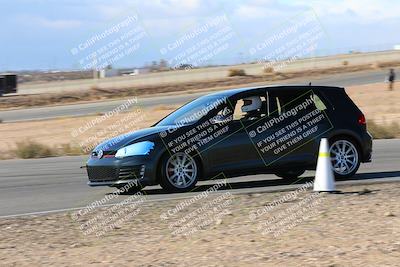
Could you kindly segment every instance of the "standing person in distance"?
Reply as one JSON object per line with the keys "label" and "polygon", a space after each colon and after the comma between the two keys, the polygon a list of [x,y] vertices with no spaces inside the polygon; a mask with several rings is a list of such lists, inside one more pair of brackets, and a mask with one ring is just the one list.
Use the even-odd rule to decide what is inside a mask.
{"label": "standing person in distance", "polygon": [[394,69],[390,69],[388,77],[389,87],[389,91],[392,91],[394,86],[395,78],[395,74]]}

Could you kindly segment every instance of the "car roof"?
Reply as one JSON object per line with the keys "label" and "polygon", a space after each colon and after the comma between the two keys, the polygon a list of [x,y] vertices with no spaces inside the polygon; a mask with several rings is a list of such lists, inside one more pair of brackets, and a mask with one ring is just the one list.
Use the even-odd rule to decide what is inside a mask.
{"label": "car roof", "polygon": [[311,89],[343,89],[345,88],[334,86],[329,86],[309,85],[263,85],[265,86],[249,87],[245,87],[220,91],[207,95],[210,96],[223,96],[228,97],[241,93],[247,92],[256,91],[260,89],[266,89],[275,90],[284,89],[299,90],[303,90],[308,88]]}

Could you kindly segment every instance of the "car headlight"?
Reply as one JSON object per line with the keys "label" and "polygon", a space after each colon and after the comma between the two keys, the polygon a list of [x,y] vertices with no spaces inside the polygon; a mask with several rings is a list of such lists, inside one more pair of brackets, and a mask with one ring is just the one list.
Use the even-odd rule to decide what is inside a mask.
{"label": "car headlight", "polygon": [[116,158],[122,158],[130,156],[144,155],[148,155],[150,152],[154,147],[154,143],[149,141],[144,141],[142,142],[138,142],[122,148],[118,150],[116,154],[115,155]]}

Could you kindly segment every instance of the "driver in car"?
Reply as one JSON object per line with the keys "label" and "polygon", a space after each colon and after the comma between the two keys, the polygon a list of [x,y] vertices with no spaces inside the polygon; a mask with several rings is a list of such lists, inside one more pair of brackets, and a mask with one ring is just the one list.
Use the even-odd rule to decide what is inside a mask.
{"label": "driver in car", "polygon": [[243,99],[244,102],[242,107],[241,108],[242,112],[246,113],[242,119],[245,120],[255,120],[261,118],[261,111],[260,111],[262,104],[261,98],[258,96],[251,96],[253,97],[248,97]]}

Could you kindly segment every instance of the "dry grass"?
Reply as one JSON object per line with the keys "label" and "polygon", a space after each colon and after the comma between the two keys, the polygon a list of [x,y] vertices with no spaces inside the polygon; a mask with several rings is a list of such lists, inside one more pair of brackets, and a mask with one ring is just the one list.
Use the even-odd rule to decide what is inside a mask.
{"label": "dry grass", "polygon": [[[117,122],[128,116],[129,112],[115,116],[90,129],[76,137],[71,136],[71,131],[85,125],[103,114],[99,114],[85,117],[69,118],[62,118],[49,120],[11,123],[4,123],[0,124],[0,153],[2,158],[6,158],[17,157],[14,152],[17,148],[16,144],[22,140],[30,140],[36,143],[43,144],[55,150],[57,154],[72,155],[88,152],[80,151],[80,144],[91,137],[96,135],[100,130],[106,130],[105,134],[96,139],[96,143],[109,138],[115,130],[112,126]],[[397,106],[400,101],[400,88],[395,87],[395,91],[387,91],[387,84],[383,83],[357,86],[353,86],[346,89],[349,95],[365,114],[368,120],[368,128],[372,133],[376,139],[383,138],[400,138],[399,126],[396,122],[400,121],[400,108]],[[161,105],[150,109],[143,109],[144,118],[125,129],[121,133],[132,131],[150,126],[177,108],[180,105]],[[61,144],[69,144],[63,148]]]}
{"label": "dry grass", "polygon": [[[70,156],[87,154],[87,151],[86,151],[77,145],[65,144],[58,146],[51,146],[36,142],[32,141],[26,141],[22,142],[17,142],[14,150],[8,153],[10,156],[3,158],[14,158],[14,157],[26,159],[31,158],[39,158],[59,156]],[[397,122],[393,122],[387,125],[380,125],[370,120],[367,123],[368,130],[372,135],[374,139],[388,139],[395,138],[400,136],[400,126]],[[165,109],[161,109],[157,108],[154,110],[170,110],[165,107]]]}
{"label": "dry grass", "polygon": [[347,87],[346,91],[351,98],[363,112],[368,120],[374,121],[378,125],[389,125],[393,122],[400,122],[400,107],[397,105],[400,101],[400,84],[398,83],[394,85],[394,91],[388,91],[388,83],[377,83],[375,84],[370,84],[355,86]]}
{"label": "dry grass", "polygon": [[62,144],[58,149],[58,154],[62,155],[71,156],[86,154],[86,152],[82,150],[82,148],[76,145],[66,144]]}
{"label": "dry grass", "polygon": [[389,62],[378,62],[377,65],[378,68],[387,68],[391,67],[391,68],[395,67],[399,67],[400,66],[400,62],[398,61],[393,61]]}
{"label": "dry grass", "polygon": [[[92,127],[75,137],[72,134],[73,131],[84,126],[101,116],[101,114],[92,116],[71,118],[63,118],[39,121],[35,121],[0,124],[0,150],[1,159],[12,158],[18,157],[19,158],[38,157],[58,155],[74,155],[87,154],[89,149],[98,143],[115,135],[115,131],[120,131],[119,134],[121,134],[150,126],[177,108],[179,106],[162,106],[149,109],[142,109],[143,116],[136,115],[133,111],[116,115]],[[41,151],[36,154],[31,151],[33,147]],[[22,143],[21,140],[30,140]]]}
{"label": "dry grass", "polygon": [[[212,80],[206,80],[199,82],[185,82],[145,86],[132,86],[117,88],[102,88],[95,86],[89,90],[85,90],[66,93],[55,93],[49,94],[27,95],[9,96],[5,98],[0,98],[0,109],[40,106],[44,106],[77,102],[121,98],[132,96],[151,95],[165,93],[194,91],[207,90],[218,87],[233,88],[240,86],[244,86],[253,83],[273,81],[277,81],[315,76],[363,71],[376,69],[377,64],[366,64],[362,65],[341,66],[328,68],[279,73],[264,73],[261,75],[248,75],[243,71],[237,68],[232,72],[235,76]],[[395,61],[391,62],[380,62],[378,65],[386,68],[400,66],[400,61]]]}
{"label": "dry grass", "polygon": [[38,143],[36,142],[28,141],[24,141],[22,142],[17,142],[16,144],[16,148],[14,152],[16,156],[16,157],[25,159],[32,158],[40,158],[56,156],[57,152],[52,148],[43,144]]}
{"label": "dry grass", "polygon": [[151,110],[156,111],[163,111],[168,110],[166,111],[171,111],[176,107],[174,106],[163,105],[159,105],[155,107]]}
{"label": "dry grass", "polygon": [[18,81],[20,83],[30,82],[31,83],[49,82],[56,81],[60,81],[69,80],[67,81],[82,79],[89,79],[93,77],[93,73],[91,69],[86,71],[69,71],[52,73],[34,72],[36,71],[31,72],[27,71],[19,74]]}
{"label": "dry grass", "polygon": [[274,73],[274,68],[272,67],[264,67],[263,72],[264,70],[264,73],[270,74]]}
{"label": "dry grass", "polygon": [[68,156],[81,155],[86,153],[79,147],[69,144],[63,144],[57,147],[53,147],[45,144],[33,141],[25,141],[16,143],[16,148],[8,154],[16,156],[14,157],[25,159],[32,158],[41,158],[59,156]]}
{"label": "dry grass", "polygon": [[228,77],[241,76],[246,76],[246,74],[244,70],[242,69],[230,69],[228,72]]}
{"label": "dry grass", "polygon": [[367,123],[367,127],[369,132],[370,132],[374,139],[390,139],[395,138],[400,136],[400,126],[397,122],[393,122],[387,125],[384,124],[380,125],[373,121],[369,120]]}

